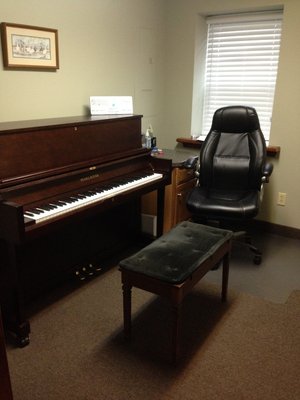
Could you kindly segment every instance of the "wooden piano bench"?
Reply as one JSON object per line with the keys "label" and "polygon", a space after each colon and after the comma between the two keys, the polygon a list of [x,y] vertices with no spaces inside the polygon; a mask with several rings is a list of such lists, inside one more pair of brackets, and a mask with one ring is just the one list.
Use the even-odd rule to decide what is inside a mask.
{"label": "wooden piano bench", "polygon": [[131,335],[131,288],[136,287],[148,291],[169,299],[172,306],[172,360],[175,364],[179,356],[179,329],[181,313],[181,305],[184,298],[201,279],[209,271],[219,262],[223,260],[222,289],[222,301],[226,301],[227,294],[229,267],[229,258],[231,247],[232,232],[187,221],[184,221],[140,251],[120,262],[120,269],[122,278],[123,300],[124,334],[126,339],[130,339]]}

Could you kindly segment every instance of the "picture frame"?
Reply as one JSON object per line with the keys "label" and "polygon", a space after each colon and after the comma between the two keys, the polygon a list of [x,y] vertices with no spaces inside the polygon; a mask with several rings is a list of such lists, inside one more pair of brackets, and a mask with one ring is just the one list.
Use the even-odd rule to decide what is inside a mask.
{"label": "picture frame", "polygon": [[58,32],[56,29],[52,29],[27,25],[3,22],[1,25],[1,37],[3,57],[3,64],[5,69],[55,70],[59,68],[58,36]]}

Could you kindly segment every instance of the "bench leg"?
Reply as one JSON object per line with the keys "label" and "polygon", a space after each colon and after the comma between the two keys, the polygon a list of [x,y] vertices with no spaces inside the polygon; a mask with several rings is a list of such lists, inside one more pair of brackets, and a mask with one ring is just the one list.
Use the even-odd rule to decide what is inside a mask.
{"label": "bench leg", "polygon": [[224,303],[227,299],[228,280],[229,274],[229,253],[226,253],[226,254],[223,259],[222,279],[222,300]]}
{"label": "bench leg", "polygon": [[129,340],[131,337],[131,292],[132,286],[125,284],[124,283],[122,287],[123,291],[123,311],[124,329],[124,333],[125,339]]}
{"label": "bench leg", "polygon": [[180,348],[180,332],[181,312],[182,307],[181,303],[179,304],[172,304],[172,361],[175,365],[177,361],[179,356]]}

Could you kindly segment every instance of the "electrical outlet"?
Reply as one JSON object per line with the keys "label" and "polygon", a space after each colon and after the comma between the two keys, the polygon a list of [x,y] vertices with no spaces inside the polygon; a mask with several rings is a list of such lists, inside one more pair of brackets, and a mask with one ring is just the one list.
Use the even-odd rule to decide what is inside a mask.
{"label": "electrical outlet", "polygon": [[281,206],[285,206],[286,204],[286,202],[287,194],[282,192],[279,192],[278,195],[277,204]]}

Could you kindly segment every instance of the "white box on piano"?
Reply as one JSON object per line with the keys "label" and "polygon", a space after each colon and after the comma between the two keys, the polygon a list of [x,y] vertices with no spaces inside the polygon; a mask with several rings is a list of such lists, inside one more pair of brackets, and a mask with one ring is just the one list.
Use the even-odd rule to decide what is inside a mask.
{"label": "white box on piano", "polygon": [[132,96],[90,96],[90,105],[91,115],[119,114],[133,114],[133,103]]}

